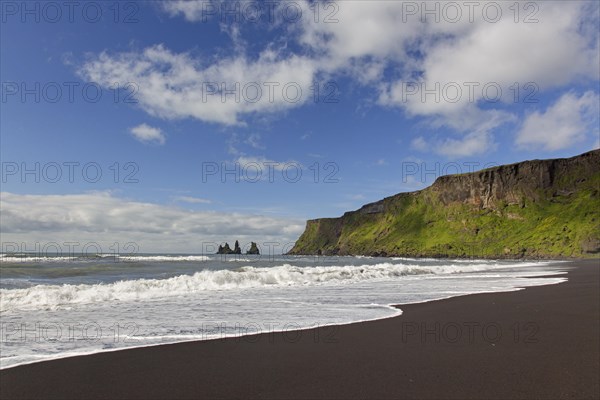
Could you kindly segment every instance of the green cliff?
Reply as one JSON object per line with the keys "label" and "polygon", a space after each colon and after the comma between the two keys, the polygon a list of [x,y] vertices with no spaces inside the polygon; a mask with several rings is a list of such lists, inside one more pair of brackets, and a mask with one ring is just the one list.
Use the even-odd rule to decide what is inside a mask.
{"label": "green cliff", "polygon": [[364,206],[358,210],[345,213],[342,217],[309,220],[305,230],[289,254],[358,255],[508,258],[525,257],[597,257],[600,251],[600,150],[595,150],[569,159],[535,160],[492,168],[467,174],[451,175],[438,178],[433,185],[420,191],[398,194]]}

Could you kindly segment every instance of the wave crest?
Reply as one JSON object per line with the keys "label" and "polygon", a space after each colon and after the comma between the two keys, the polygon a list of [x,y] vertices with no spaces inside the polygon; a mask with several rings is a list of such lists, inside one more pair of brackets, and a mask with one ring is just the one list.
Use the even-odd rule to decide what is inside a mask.
{"label": "wave crest", "polygon": [[128,301],[187,295],[203,291],[218,290],[245,289],[261,287],[275,287],[321,285],[339,285],[383,279],[393,279],[408,275],[439,274],[448,274],[479,271],[495,268],[496,264],[483,264],[431,266],[404,264],[381,263],[376,265],[299,267],[288,264],[269,268],[246,266],[233,270],[204,270],[191,275],[184,275],[163,279],[142,279],[116,282],[108,284],[52,285],[39,285],[24,289],[0,289],[0,312],[16,309],[55,309],[65,305],[113,301]]}

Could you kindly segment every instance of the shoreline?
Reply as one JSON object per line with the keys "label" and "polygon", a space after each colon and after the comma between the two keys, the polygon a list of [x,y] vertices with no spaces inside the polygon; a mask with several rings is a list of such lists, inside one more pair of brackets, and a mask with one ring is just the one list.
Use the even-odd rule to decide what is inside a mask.
{"label": "shoreline", "polygon": [[[1,398],[104,398],[108,397],[147,398],[220,398],[242,397],[265,398],[397,397],[412,398],[457,398],[598,397],[598,342],[599,282],[600,260],[586,259],[565,263],[568,281],[560,284],[529,287],[524,290],[465,295],[419,303],[397,305],[403,314],[380,319],[284,332],[271,332],[235,337],[131,348],[31,363],[0,370]],[[506,369],[519,383],[515,389],[506,380]],[[490,362],[503,368],[492,368],[498,375],[483,373]],[[504,334],[494,341],[493,330],[498,327]],[[518,361],[521,354],[544,357]],[[486,390],[473,392],[473,387],[486,383]],[[529,384],[520,378],[528,375],[535,377]],[[577,372],[564,374],[567,365]],[[576,356],[577,363],[564,363]],[[498,352],[505,356],[496,359]],[[459,330],[463,332],[456,341]]]}
{"label": "shoreline", "polygon": [[[144,344],[113,348],[77,352],[45,358],[44,356],[38,360],[31,361],[27,361],[4,367],[0,367],[0,371],[23,366],[40,363],[50,362],[67,358],[89,356],[105,353],[145,348],[150,348],[160,346],[205,341],[211,341],[227,339],[234,339],[247,336],[266,335],[278,333],[285,333],[299,331],[305,331],[333,326],[347,326],[353,324],[372,322],[390,318],[394,318],[402,315],[402,307],[415,304],[420,304],[445,300],[457,297],[469,296],[479,294],[502,293],[508,293],[526,289],[527,287],[518,287],[512,289],[471,293],[456,295],[451,295],[444,297],[408,303],[396,303],[382,304],[380,307],[389,309],[393,314],[381,317],[377,317],[366,319],[335,323],[326,323],[315,326],[309,326],[289,327],[284,329],[266,330],[250,333],[222,335],[213,337],[207,337],[168,341],[157,343]],[[565,260],[556,259],[549,262],[551,260],[515,260],[511,261],[520,262],[535,261],[547,263],[554,266],[567,265]],[[537,276],[534,278],[558,278],[562,277],[566,278],[568,271],[561,271],[547,275]],[[563,282],[545,284],[544,286],[557,284]],[[478,261],[478,259],[474,259],[470,261]],[[479,261],[488,261],[482,259]]]}
{"label": "shoreline", "polygon": [[[380,307],[388,308],[396,313],[393,315],[369,319],[340,323],[331,323],[320,325],[317,327],[302,327],[294,329],[264,331],[260,332],[245,334],[236,334],[200,339],[195,339],[179,340],[171,342],[157,343],[127,347],[109,349],[105,349],[77,354],[73,354],[35,361],[31,361],[2,368],[0,368],[0,372],[19,367],[42,363],[47,363],[71,358],[92,356],[100,354],[139,349],[152,348],[156,347],[189,343],[206,342],[222,340],[239,340],[248,337],[263,335],[267,335],[298,332],[299,331],[306,331],[330,327],[339,327],[378,321],[390,318],[394,318],[402,315],[401,305],[391,304]],[[441,299],[427,300],[423,302],[409,304],[419,304],[436,301],[441,301],[453,297],[449,297]],[[489,292],[492,293],[507,293],[512,291],[505,292]],[[463,296],[468,296],[473,294],[460,295]],[[0,399],[2,398],[0,392]]]}

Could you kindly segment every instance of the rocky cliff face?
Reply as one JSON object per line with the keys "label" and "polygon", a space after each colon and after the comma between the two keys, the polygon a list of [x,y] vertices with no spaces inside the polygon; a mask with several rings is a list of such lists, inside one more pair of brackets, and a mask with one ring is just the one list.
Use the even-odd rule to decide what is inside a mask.
{"label": "rocky cliff face", "polygon": [[526,256],[539,257],[583,256],[600,252],[600,149],[567,159],[537,160],[502,166],[467,174],[444,176],[437,179],[433,185],[421,191],[399,194],[364,206],[339,218],[329,218],[308,221],[306,229],[290,253],[295,254],[345,254],[425,256],[520,257]]}
{"label": "rocky cliff face", "polygon": [[443,204],[449,204],[453,202],[466,202],[479,207],[493,208],[500,202],[511,204],[519,204],[528,199],[534,201],[561,193],[567,193],[576,190],[580,183],[600,171],[600,151],[596,150],[579,156],[567,159],[536,160],[507,165],[467,174],[444,176],[437,179],[429,190],[437,193]]}

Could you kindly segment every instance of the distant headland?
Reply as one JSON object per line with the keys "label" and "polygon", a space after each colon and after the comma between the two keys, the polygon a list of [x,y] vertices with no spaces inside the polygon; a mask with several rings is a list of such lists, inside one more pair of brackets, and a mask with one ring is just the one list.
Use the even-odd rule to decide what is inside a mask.
{"label": "distant headland", "polygon": [[304,231],[289,254],[356,255],[389,256],[511,258],[597,257],[600,253],[600,150],[594,150],[572,158],[528,161],[491,168],[471,173],[439,177],[431,187],[409,193],[400,193],[347,213],[340,217],[309,220]]}

